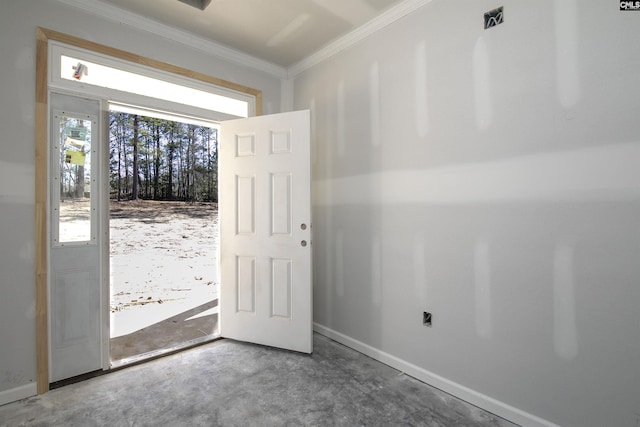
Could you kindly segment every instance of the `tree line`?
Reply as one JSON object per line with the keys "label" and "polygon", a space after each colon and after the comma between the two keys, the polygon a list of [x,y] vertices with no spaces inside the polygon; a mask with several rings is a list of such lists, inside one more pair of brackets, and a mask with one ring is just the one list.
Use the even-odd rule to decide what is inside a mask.
{"label": "tree line", "polygon": [[135,200],[139,198],[157,200],[168,200],[217,202],[218,130],[213,128],[120,112],[110,112],[110,180],[111,198],[118,200]]}

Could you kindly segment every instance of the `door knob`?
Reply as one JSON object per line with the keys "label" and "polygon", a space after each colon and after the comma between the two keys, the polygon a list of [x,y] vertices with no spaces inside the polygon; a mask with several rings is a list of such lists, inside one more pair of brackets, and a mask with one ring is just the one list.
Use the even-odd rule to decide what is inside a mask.
{"label": "door knob", "polygon": [[302,240],[301,242],[301,246],[304,247],[308,246],[307,245],[307,241],[306,240]]}
{"label": "door knob", "polygon": [[300,227],[302,230],[306,230],[307,226],[305,223],[302,223],[300,226]]}

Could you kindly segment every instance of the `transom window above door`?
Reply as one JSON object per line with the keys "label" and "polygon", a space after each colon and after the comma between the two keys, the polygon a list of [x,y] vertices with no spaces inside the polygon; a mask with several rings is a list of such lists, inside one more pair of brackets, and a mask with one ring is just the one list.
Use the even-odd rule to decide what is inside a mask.
{"label": "transom window above door", "polygon": [[256,96],[231,89],[211,84],[120,59],[59,43],[51,43],[51,65],[49,79],[49,86],[83,93],[90,87],[90,92],[119,102],[158,107],[168,111],[175,111],[177,103],[181,112],[216,120],[222,120],[232,118],[245,118],[256,114]]}

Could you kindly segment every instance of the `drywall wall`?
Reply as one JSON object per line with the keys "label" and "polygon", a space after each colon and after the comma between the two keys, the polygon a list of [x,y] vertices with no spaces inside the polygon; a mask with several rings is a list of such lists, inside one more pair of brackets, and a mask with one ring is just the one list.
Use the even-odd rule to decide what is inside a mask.
{"label": "drywall wall", "polygon": [[[640,418],[640,139],[638,108],[640,104],[640,13],[618,11],[618,1],[584,0],[497,1],[493,0],[436,0],[354,46],[297,75],[294,86],[295,109],[313,109],[314,317],[319,329],[451,391],[525,425],[602,426],[636,426]],[[483,13],[504,4],[504,24],[484,31]],[[433,312],[433,327],[421,325],[424,310]]]}
{"label": "drywall wall", "polygon": [[92,15],[54,1],[23,0],[3,2],[0,17],[0,80],[2,84],[0,130],[0,240],[0,404],[35,393],[36,364],[35,341],[34,208],[34,120],[36,27],[40,26],[69,34],[191,69],[261,90],[263,94],[263,113],[275,113],[280,111],[280,80],[266,73],[236,65],[204,54],[162,37]]}

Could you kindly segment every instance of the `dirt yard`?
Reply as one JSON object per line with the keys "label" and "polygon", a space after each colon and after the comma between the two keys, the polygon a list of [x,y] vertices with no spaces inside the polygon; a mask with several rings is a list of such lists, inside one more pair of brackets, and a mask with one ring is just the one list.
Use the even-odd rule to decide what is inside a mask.
{"label": "dirt yard", "polygon": [[[217,204],[208,203],[163,202],[139,200],[135,201],[110,201],[110,334],[111,342],[110,349],[112,361],[122,361],[142,354],[204,337],[218,334],[218,259],[219,233]],[[59,239],[64,242],[81,242],[91,239],[90,214],[90,199],[64,199],[60,205]]]}
{"label": "dirt yard", "polygon": [[170,306],[182,305],[191,300],[197,304],[217,297],[217,250],[219,238],[217,204],[206,203],[140,201],[111,201],[110,231],[111,273],[111,312],[117,314],[129,311],[144,311],[152,306],[163,306],[162,312],[170,312]]}

